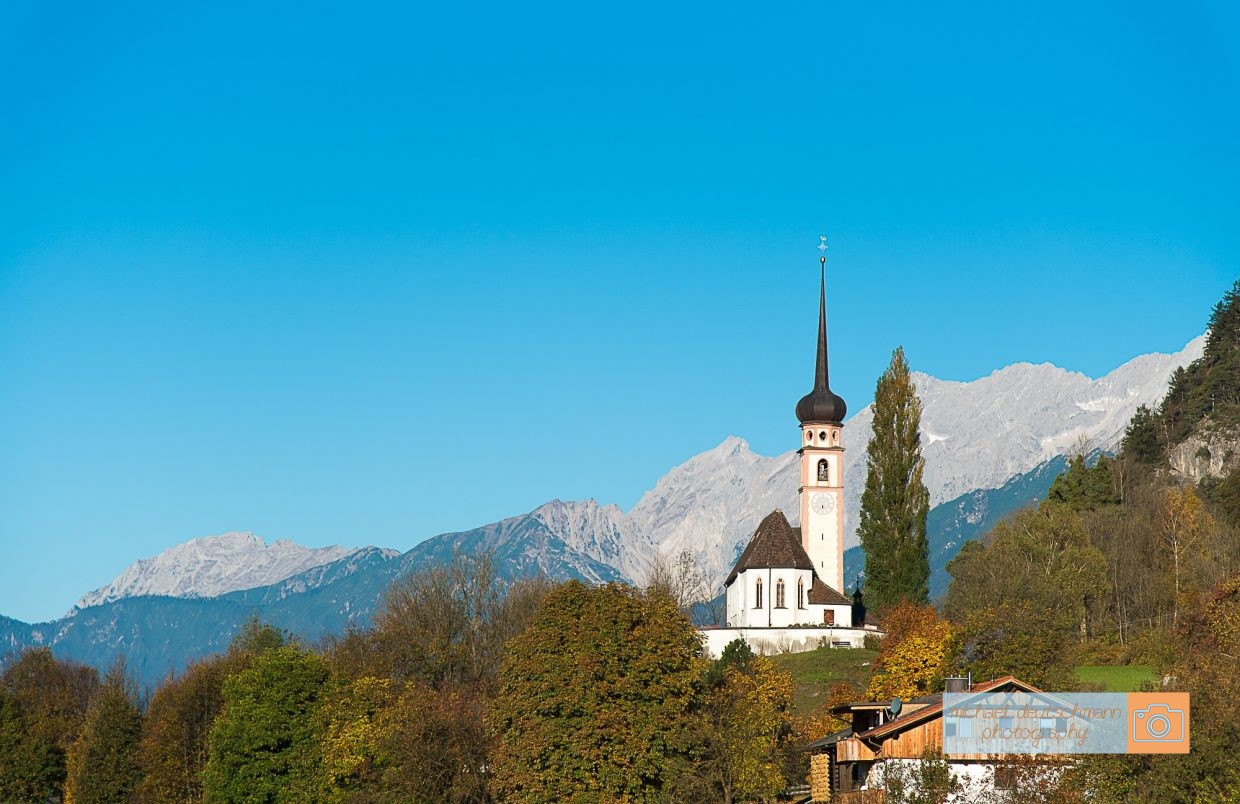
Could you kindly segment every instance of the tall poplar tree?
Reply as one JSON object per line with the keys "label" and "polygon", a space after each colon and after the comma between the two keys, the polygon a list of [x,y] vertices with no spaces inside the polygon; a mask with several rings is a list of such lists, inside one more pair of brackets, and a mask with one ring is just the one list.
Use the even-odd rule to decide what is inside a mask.
{"label": "tall poplar tree", "polygon": [[915,392],[904,353],[901,346],[895,350],[888,368],[878,379],[874,403],[873,432],[867,450],[867,474],[860,515],[859,537],[866,557],[865,595],[868,607],[881,611],[903,600],[919,603],[927,602],[929,571],[926,520],[929,507],[927,490],[923,482],[924,460],[921,454],[919,435],[921,404]]}

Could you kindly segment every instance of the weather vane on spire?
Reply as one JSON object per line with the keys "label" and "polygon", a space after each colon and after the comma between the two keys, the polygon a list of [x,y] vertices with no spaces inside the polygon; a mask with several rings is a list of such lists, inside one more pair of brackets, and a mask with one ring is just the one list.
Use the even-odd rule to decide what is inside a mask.
{"label": "weather vane on spire", "polygon": [[820,235],[820,243],[817,248],[820,250],[821,254],[820,259],[820,263],[825,264],[826,259],[825,254],[828,247],[826,236]]}

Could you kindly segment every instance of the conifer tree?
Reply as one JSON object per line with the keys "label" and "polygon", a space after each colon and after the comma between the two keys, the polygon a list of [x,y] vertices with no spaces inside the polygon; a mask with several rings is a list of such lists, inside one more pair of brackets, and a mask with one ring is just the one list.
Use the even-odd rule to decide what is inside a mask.
{"label": "conifer tree", "polygon": [[867,449],[867,477],[862,499],[859,533],[866,560],[866,600],[869,605],[880,611],[903,600],[919,603],[927,602],[929,571],[926,520],[929,506],[928,493],[923,481],[924,460],[921,454],[919,435],[921,410],[902,347],[895,350],[888,368],[878,380],[874,402],[873,433]]}

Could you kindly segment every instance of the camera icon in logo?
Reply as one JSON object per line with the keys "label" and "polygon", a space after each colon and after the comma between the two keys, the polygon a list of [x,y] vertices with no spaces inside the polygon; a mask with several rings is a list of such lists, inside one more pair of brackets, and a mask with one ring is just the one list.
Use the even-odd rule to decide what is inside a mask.
{"label": "camera icon in logo", "polygon": [[1173,709],[1164,704],[1151,704],[1144,709],[1132,713],[1132,739],[1137,742],[1178,742],[1184,739],[1184,711]]}

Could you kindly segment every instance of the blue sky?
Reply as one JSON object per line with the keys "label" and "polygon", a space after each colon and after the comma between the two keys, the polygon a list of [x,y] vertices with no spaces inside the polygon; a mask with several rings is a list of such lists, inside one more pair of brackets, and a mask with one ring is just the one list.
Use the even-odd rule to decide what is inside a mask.
{"label": "blue sky", "polygon": [[1015,361],[1048,361],[1096,376],[1143,352],[1176,350],[1203,329],[1208,310],[1237,275],[1240,24],[1224,2],[983,4],[808,2],[751,4],[267,4],[5,3],[0,22],[0,613],[28,620],[53,618],[132,561],[189,538],[237,529],[311,545],[372,543],[404,549],[435,533],[481,525],[561,496],[631,504],[669,467],[735,433],[769,455],[797,445],[792,406],[811,383],[818,234],[828,233],[833,385],[859,410],[896,344],[904,344],[913,367],[946,378],[968,380]]}

